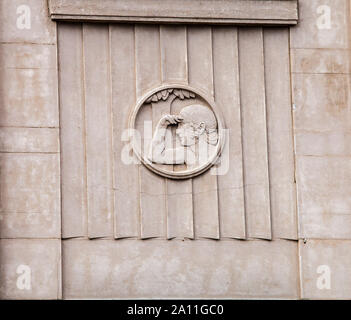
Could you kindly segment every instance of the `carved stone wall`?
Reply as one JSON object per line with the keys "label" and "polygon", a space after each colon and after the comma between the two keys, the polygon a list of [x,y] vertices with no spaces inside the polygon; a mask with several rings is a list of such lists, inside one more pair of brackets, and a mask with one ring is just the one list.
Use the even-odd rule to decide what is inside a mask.
{"label": "carved stone wall", "polygon": [[[288,30],[284,28],[278,30],[257,28],[174,26],[69,24],[59,23],[58,28],[60,79],[60,91],[62,166],[62,212],[64,237],[84,236],[89,238],[106,237],[167,238],[247,239],[251,238],[270,239],[274,238],[297,239],[292,126]],[[217,174],[213,169],[181,181],[163,177],[147,169],[144,164],[125,162],[125,150],[130,143],[125,136],[129,127],[138,131],[142,140],[146,139],[144,121],[151,121],[154,132],[161,117],[171,112],[178,114],[183,107],[199,103],[200,95],[196,93],[194,98],[182,99],[175,96],[171,107],[172,95],[158,102],[148,95],[134,116],[133,126],[128,120],[142,97],[154,88],[176,88],[173,82],[194,87],[213,99],[219,112],[223,114],[224,126],[229,129]],[[165,170],[170,165],[150,164],[151,169]],[[185,172],[175,166],[175,177]]]}
{"label": "carved stone wall", "polygon": [[[146,2],[148,15],[131,4],[126,11],[120,9],[125,1],[100,0],[93,10],[82,10],[83,1],[49,0],[3,0],[0,4],[0,297],[8,299],[135,298],[351,298],[350,267],[350,138],[350,2],[346,0],[300,0],[298,26],[297,1],[223,0],[228,5],[225,18],[210,6],[197,12],[198,4],[208,0],[192,0],[192,10],[173,10],[171,18],[179,24],[162,24],[170,22],[168,9],[153,11],[156,0]],[[206,127],[206,120],[193,121],[197,131],[227,129],[218,141],[220,160],[189,174],[186,162],[170,163],[152,154],[141,161],[133,152],[131,127],[141,130],[141,139],[151,132],[146,151],[153,140],[158,142],[157,127],[165,116],[169,126],[162,149],[179,147],[177,132],[184,118],[183,108],[199,105],[213,112],[217,125]],[[144,119],[152,126],[144,128]]]}

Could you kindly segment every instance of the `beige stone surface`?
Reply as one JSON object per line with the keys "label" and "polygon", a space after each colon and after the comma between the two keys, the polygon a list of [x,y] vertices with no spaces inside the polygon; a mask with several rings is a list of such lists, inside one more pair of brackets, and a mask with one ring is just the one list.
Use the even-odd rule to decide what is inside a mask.
{"label": "beige stone surface", "polygon": [[[116,238],[132,237],[151,238],[234,238],[245,239],[249,230],[249,237],[271,239],[273,233],[277,238],[296,239],[296,229],[291,109],[289,75],[288,29],[280,30],[276,40],[275,29],[266,30],[219,27],[138,25],[134,26],[79,24],[71,24],[59,25],[60,102],[61,116],[63,233],[66,238],[85,236],[87,231],[86,220],[90,220],[89,237],[111,237],[112,227]],[[128,120],[135,103],[150,89],[174,81],[184,83],[200,89],[214,98],[225,118],[230,138],[228,142],[229,172],[217,177],[209,172],[198,178],[182,182],[167,180],[152,173],[142,165],[127,165],[122,162],[121,153],[128,145],[124,130],[128,125]],[[154,127],[162,114],[177,111],[182,105],[174,103],[171,107],[164,104],[145,107],[136,120],[136,128],[143,130],[143,120],[153,119]],[[105,205],[110,196],[114,198],[114,204]],[[99,43],[99,60],[96,52],[95,43]],[[247,175],[243,180],[243,167]],[[242,144],[247,148],[242,154]],[[277,56],[277,52],[283,52],[283,56]],[[99,71],[93,71],[98,63]],[[114,195],[108,195],[112,187]],[[282,69],[284,80],[279,76]]]}
{"label": "beige stone surface", "polygon": [[332,157],[310,156],[300,156],[297,161],[298,202],[300,225],[300,237],[304,238],[341,239],[349,239],[351,234],[351,202],[350,198],[351,174],[351,158],[338,156]]}
{"label": "beige stone surface", "polygon": [[59,240],[22,240],[18,239],[6,240],[2,239],[0,242],[0,299],[57,299],[61,298],[61,248]]}
{"label": "beige stone surface", "polygon": [[320,157],[339,156],[343,156],[347,157],[351,156],[351,132],[338,130],[333,131],[321,132],[312,132],[304,131],[296,132],[295,138],[296,140],[296,151],[297,155],[306,156],[316,156]]}
{"label": "beige stone surface", "polygon": [[9,127],[0,127],[0,152],[8,152],[31,153],[35,152],[40,153],[59,153],[59,130],[56,128],[31,128]]}
{"label": "beige stone surface", "polygon": [[[122,142],[123,133],[127,125],[130,113],[129,107],[135,104],[136,97],[135,94],[135,59],[134,55],[129,53],[134,52],[134,25],[119,25],[117,24],[110,27],[111,45],[111,55],[115,57],[111,63],[112,101],[113,127],[114,169],[115,209],[115,221],[114,226],[116,238],[123,237],[137,237],[140,235],[139,188],[139,168],[137,164],[125,164],[120,160],[122,152],[125,147],[125,138]],[[124,94],[130,89],[131,94]],[[125,61],[120,65],[119,61]],[[128,215],[124,214],[128,211]]]}
{"label": "beige stone surface", "polygon": [[[349,38],[350,29],[348,26],[348,22],[349,0],[299,0],[299,22],[297,26],[291,29],[291,48],[323,48],[342,49],[349,48]],[[330,15],[330,26],[327,20]]]}
{"label": "beige stone surface", "polygon": [[[10,1],[5,0],[0,3],[0,43],[0,69],[0,110],[1,114],[0,121],[1,126],[48,127],[58,127],[57,75],[56,50],[56,26],[49,18],[47,12],[47,2],[43,0]],[[22,10],[30,9],[30,20],[29,29],[21,29]]]}
{"label": "beige stone surface", "polygon": [[[145,239],[155,237],[165,237],[167,228],[166,225],[166,203],[165,196],[166,192],[165,187],[166,183],[166,179],[151,172],[145,167],[141,165],[139,168],[140,202],[140,219],[141,237]],[[159,26],[149,26],[135,25],[135,42],[136,98],[139,99],[148,91],[152,88],[160,85],[162,80],[161,63],[160,37]],[[153,119],[152,110],[151,108],[147,111],[148,115],[145,119]]]}
{"label": "beige stone surface", "polygon": [[182,82],[187,83],[188,78],[188,74],[187,45],[187,27],[183,26],[173,26],[161,25],[160,28],[161,63],[162,73],[162,80],[166,82]]}
{"label": "beige stone surface", "polygon": [[[194,238],[193,211],[192,178],[182,181],[174,181],[168,178],[166,181],[167,203],[167,238]],[[178,82],[188,84],[188,66],[187,35],[188,29],[184,26],[171,26],[161,25],[160,28],[161,67],[161,77],[163,82]],[[176,108],[173,104],[170,108],[169,112],[176,113]],[[172,142],[168,141],[169,145]]]}
{"label": "beige stone surface", "polygon": [[1,168],[0,181],[1,198],[0,203],[0,237],[21,238],[37,238],[60,237],[60,201],[59,124],[57,80],[56,43],[56,25],[48,18],[47,2],[43,0],[37,0],[11,1],[5,0],[0,2],[0,150],[1,154],[0,164]]}
{"label": "beige stone surface", "polygon": [[349,74],[351,70],[350,65],[350,51],[342,49],[292,49],[291,51],[292,73],[301,73],[308,74],[312,73],[323,74],[331,73],[338,74]]}
{"label": "beige stone surface", "polygon": [[[0,9],[0,299],[56,299],[61,297],[61,275],[66,298],[260,298],[351,299],[350,256],[351,223],[350,36],[350,0],[299,0],[301,21],[296,28],[281,28],[199,25],[67,24],[59,26],[57,45],[55,22],[50,21],[46,0],[1,0]],[[231,140],[227,145],[230,161],[229,172],[223,176],[203,175],[195,179],[176,181],[167,180],[138,165],[127,166],[121,162],[121,152],[126,143],[120,139],[137,99],[153,88],[173,81],[196,86],[214,98],[225,117]],[[287,16],[297,11],[279,9],[296,5],[296,0],[276,1],[241,1],[223,0],[221,9],[211,10],[212,0],[201,0],[202,8],[196,8],[196,0],[183,9],[184,0],[163,0],[171,11],[158,7],[159,19],[203,23],[209,19],[226,18],[225,23],[237,23],[233,14],[254,23],[268,23],[267,19],[278,19],[276,14],[285,14],[284,23],[294,23]],[[85,0],[84,4],[97,3],[83,13],[83,17],[69,16],[68,10],[79,10],[80,1],[52,1],[64,5],[53,10],[56,19],[121,19],[104,4],[129,7],[121,13],[140,12],[143,1]],[[19,29],[17,7],[25,5],[31,10],[30,29]],[[60,237],[110,238],[110,240],[63,240],[63,274],[60,269]],[[154,126],[160,115],[171,110],[156,110],[153,104],[138,121],[153,118]],[[21,273],[31,270],[31,288],[25,290]],[[320,289],[325,274],[330,270],[330,288]],[[330,29],[325,21],[329,9],[331,21]],[[240,4],[240,10],[228,10],[229,6]],[[104,16],[94,17],[94,10],[100,10]],[[159,0],[150,0],[147,5],[160,4]],[[251,240],[245,238],[265,238],[273,241]],[[276,239],[296,239],[297,231],[300,242]],[[297,200],[295,196],[295,178],[297,187]]]}
{"label": "beige stone surface", "polygon": [[141,219],[140,223],[141,231],[141,238],[144,239],[156,237],[165,237],[166,233],[166,216],[165,183],[165,179],[154,175],[155,174],[144,167],[140,167],[139,175],[140,179],[140,209]]}
{"label": "beige stone surface", "polygon": [[350,110],[351,106],[350,101],[350,76],[341,74],[293,74],[293,101],[295,105],[294,118],[295,116],[295,129],[313,131],[349,130],[350,126],[351,114]]}
{"label": "beige stone surface", "polygon": [[294,299],[298,297],[298,272],[297,243],[288,241],[219,241],[203,240],[193,241],[189,240],[183,241],[150,240],[146,241],[132,240],[121,240],[117,241],[99,240],[92,241],[82,240],[66,240],[63,244],[63,280],[64,298],[68,299],[77,298],[222,298],[277,298]]}
{"label": "beige stone surface", "polygon": [[44,238],[59,237],[60,233],[60,201],[59,154],[4,153],[0,155],[0,178],[1,182],[0,187],[0,236],[3,238],[14,237],[27,238]]}
{"label": "beige stone surface", "polygon": [[75,25],[67,24],[58,30],[58,41],[68,43],[58,53],[58,62],[60,66],[59,81],[60,117],[60,136],[61,152],[60,173],[61,177],[62,229],[62,237],[88,236],[88,232],[87,223],[88,218],[87,211],[87,185],[86,168],[85,123],[84,118],[85,110],[84,106],[83,77],[83,65],[81,59],[83,50],[82,37],[82,27],[79,23]]}
{"label": "beige stone surface", "polygon": [[109,29],[107,25],[91,25],[87,24],[83,25],[84,81],[85,122],[86,126],[85,135],[86,153],[85,153],[87,181],[88,234],[90,238],[113,236],[114,196],[113,190],[112,137],[111,101],[110,72],[108,63],[109,55]]}
{"label": "beige stone surface", "polygon": [[54,70],[49,69],[23,68],[9,68],[0,70],[0,114],[1,112],[0,123],[1,126],[47,127],[58,127],[57,74]]}
{"label": "beige stone surface", "polygon": [[245,212],[247,219],[247,236],[252,238],[271,239],[272,235],[271,228],[270,196],[269,183],[269,174],[266,107],[266,92],[265,88],[263,32],[262,28],[243,28],[239,30],[239,58],[241,101],[242,133],[244,172],[245,200]]}
{"label": "beige stone surface", "polygon": [[315,0],[311,1],[300,0],[301,20],[298,27],[291,29],[291,65],[292,71],[296,154],[298,154],[296,172],[297,178],[300,237],[330,239],[349,239],[351,229],[349,193],[350,193],[349,159],[350,103],[350,4],[348,0],[326,1]]}
{"label": "beige stone surface", "polygon": [[38,44],[14,43],[2,43],[0,46],[0,68],[10,68],[25,69],[29,68],[36,69],[52,69],[52,72],[56,74],[56,45]]}
{"label": "beige stone surface", "polygon": [[289,49],[288,39],[289,34],[287,29],[278,30],[268,28],[264,30],[264,42],[266,105],[267,125],[267,138],[269,173],[270,199],[270,204],[272,227],[272,235],[274,238],[297,239],[296,191],[294,177],[295,166],[293,136],[293,129],[290,78]]}
{"label": "beige stone surface", "polygon": [[[56,26],[50,19],[48,13],[47,0],[2,0],[0,3],[0,42],[13,42],[20,43],[24,42],[29,43],[49,43],[51,44],[56,42]],[[30,25],[28,29],[20,27],[24,10],[19,7],[24,5],[30,10]]]}
{"label": "beige stone surface", "polygon": [[[188,27],[188,79],[190,85],[203,90],[209,97],[214,97],[214,83],[213,54],[213,49],[212,42],[213,32],[210,27]],[[219,232],[218,194],[217,176],[211,174],[211,171],[207,171],[201,175],[194,178],[192,182],[193,188],[193,211],[194,219],[195,237],[217,239],[220,237]]]}
{"label": "beige stone surface", "polygon": [[301,240],[299,244],[301,271],[302,294],[302,298],[307,299],[351,299],[351,281],[350,277],[351,265],[350,251],[351,245],[351,241],[315,240],[308,240],[305,244]]}
{"label": "beige stone surface", "polygon": [[213,52],[214,77],[215,100],[220,107],[225,120],[226,134],[226,139],[222,155],[221,163],[216,170],[219,174],[217,178],[218,188],[218,202],[220,234],[221,237],[244,239],[246,238],[243,175],[243,166],[242,147],[240,93],[239,65],[238,56],[238,28],[231,28],[215,27],[212,34]]}

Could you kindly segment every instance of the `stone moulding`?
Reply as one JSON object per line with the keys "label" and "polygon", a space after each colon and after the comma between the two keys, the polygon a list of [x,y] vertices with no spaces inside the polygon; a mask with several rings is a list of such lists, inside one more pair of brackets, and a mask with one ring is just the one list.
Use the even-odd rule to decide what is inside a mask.
{"label": "stone moulding", "polygon": [[298,21],[298,0],[187,0],[73,0],[48,0],[49,6],[49,13],[52,20],[62,21],[93,22],[110,22],[143,23],[210,24],[239,25],[295,25]]}

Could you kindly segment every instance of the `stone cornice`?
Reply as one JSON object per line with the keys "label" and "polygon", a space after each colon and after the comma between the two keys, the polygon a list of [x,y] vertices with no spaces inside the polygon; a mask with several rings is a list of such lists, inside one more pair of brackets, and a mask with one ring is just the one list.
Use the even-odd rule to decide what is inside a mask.
{"label": "stone cornice", "polygon": [[298,0],[72,0],[48,0],[49,6],[49,12],[52,20],[63,21],[75,21],[80,22],[84,21],[107,22],[154,23],[203,24],[248,25],[295,25],[298,21]]}

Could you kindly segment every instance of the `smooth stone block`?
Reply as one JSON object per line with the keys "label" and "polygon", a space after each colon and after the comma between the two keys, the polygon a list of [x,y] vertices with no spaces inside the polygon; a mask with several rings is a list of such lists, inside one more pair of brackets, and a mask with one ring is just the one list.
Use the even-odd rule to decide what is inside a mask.
{"label": "smooth stone block", "polygon": [[299,22],[297,26],[291,29],[291,48],[335,48],[345,49],[350,47],[348,38],[350,30],[350,26],[348,23],[349,12],[348,5],[348,0],[299,0]]}
{"label": "smooth stone block", "polygon": [[0,123],[1,126],[14,126],[37,127],[58,127],[59,120],[58,107],[57,76],[56,71],[49,69],[4,69],[0,71],[0,114],[1,112]]}
{"label": "smooth stone block", "polygon": [[57,68],[56,57],[56,53],[57,49],[56,45],[32,44],[7,43],[5,44],[0,44],[0,68],[14,68],[53,69],[53,72],[56,73],[55,69]]}
{"label": "smooth stone block", "polygon": [[291,51],[292,73],[318,73],[349,74],[351,71],[350,62],[350,58],[351,50],[329,49],[292,49]]}
{"label": "smooth stone block", "polygon": [[2,239],[0,242],[0,299],[61,299],[61,263],[60,240],[38,240]]}
{"label": "smooth stone block", "polygon": [[31,153],[59,153],[59,128],[31,128],[9,127],[0,127],[0,152],[8,152]]}
{"label": "smooth stone block", "polygon": [[349,130],[351,121],[350,86],[350,79],[347,75],[337,74],[293,74],[293,97],[295,105],[295,129],[313,131],[320,131]]}
{"label": "smooth stone block", "polygon": [[325,157],[330,156],[351,156],[351,133],[346,131],[341,131],[337,131],[323,132],[315,132],[301,131],[296,132],[295,136],[296,142],[296,151],[297,155],[304,156],[321,156]]}
{"label": "smooth stone block", "polygon": [[56,43],[56,24],[50,20],[48,13],[48,4],[46,0],[2,0],[0,3],[0,42],[15,42],[20,43],[24,42],[31,43]]}
{"label": "smooth stone block", "polygon": [[351,239],[351,200],[350,196],[351,190],[351,158],[347,157],[337,157],[301,156],[297,158],[297,180],[299,217],[300,225],[300,237],[305,238],[334,239]]}
{"label": "smooth stone block", "polygon": [[0,158],[0,236],[1,238],[26,237],[35,238],[42,237],[48,238],[60,236],[60,187],[59,154],[33,154],[1,153]]}
{"label": "smooth stone block", "polygon": [[302,298],[307,299],[351,299],[351,279],[350,275],[351,267],[351,241],[315,240],[308,240],[305,244],[301,240],[298,247],[300,247],[302,287]]}
{"label": "smooth stone block", "polygon": [[120,240],[116,241],[104,240],[64,240],[63,247],[64,298],[70,299],[79,298],[257,298],[282,298],[293,299],[298,297],[298,266],[297,243],[289,241],[225,241],[199,240],[195,241],[163,240]]}

